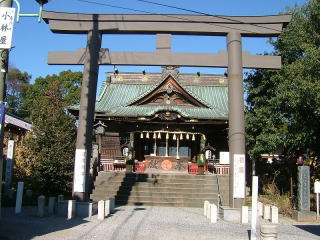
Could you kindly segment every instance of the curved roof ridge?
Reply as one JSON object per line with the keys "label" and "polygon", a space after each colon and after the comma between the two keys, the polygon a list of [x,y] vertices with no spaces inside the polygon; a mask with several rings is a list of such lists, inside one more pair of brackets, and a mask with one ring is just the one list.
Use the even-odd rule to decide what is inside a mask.
{"label": "curved roof ridge", "polygon": [[171,74],[169,71],[162,76],[162,80],[158,82],[142,95],[139,96],[129,101],[126,105],[126,106],[130,106],[132,104],[145,97],[150,93],[156,89],[158,87],[169,78],[167,77],[171,76],[180,86],[181,87],[188,92],[191,96],[204,105],[209,108],[216,108],[201,98],[191,90],[188,86],[188,85],[183,84],[182,82],[178,80],[178,75],[174,74]]}
{"label": "curved roof ridge", "polygon": [[102,89],[99,94],[98,98],[97,98],[96,102],[100,102],[101,101],[103,97],[106,92],[107,87],[112,83],[106,82],[104,82],[106,83],[102,85],[104,85]]}
{"label": "curved roof ridge", "polygon": [[146,96],[151,92],[161,85],[167,78],[166,78],[164,79],[163,79],[154,85],[150,84],[151,86],[145,93],[129,101],[126,105],[127,106],[131,105],[132,104],[140,99],[145,97]]}

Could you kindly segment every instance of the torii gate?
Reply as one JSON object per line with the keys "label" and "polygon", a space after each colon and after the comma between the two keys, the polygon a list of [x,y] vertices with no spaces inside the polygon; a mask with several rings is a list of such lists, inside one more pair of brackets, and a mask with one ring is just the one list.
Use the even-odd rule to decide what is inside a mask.
{"label": "torii gate", "polygon": [[[87,47],[74,52],[49,52],[48,64],[63,65],[84,65],[83,80],[82,85],[76,147],[73,192],[73,196],[75,200],[85,201],[89,199],[89,189],[88,182],[90,158],[92,149],[92,136],[99,65],[134,65],[167,66],[221,67],[228,67],[229,127],[230,177],[229,176],[230,207],[239,207],[244,204],[245,192],[245,143],[243,77],[243,68],[254,68],[277,69],[281,68],[281,56],[266,56],[252,55],[248,52],[242,52],[241,37],[271,37],[278,36],[291,19],[291,15],[259,16],[212,16],[190,15],[153,15],[131,14],[74,14],[43,11],[43,18],[50,26],[51,31],[55,33],[74,34],[87,34]],[[186,35],[227,36],[227,51],[221,51],[216,54],[204,53],[177,53],[171,52],[171,34]],[[157,34],[157,47],[155,52],[111,52],[107,49],[101,49],[101,34]]]}

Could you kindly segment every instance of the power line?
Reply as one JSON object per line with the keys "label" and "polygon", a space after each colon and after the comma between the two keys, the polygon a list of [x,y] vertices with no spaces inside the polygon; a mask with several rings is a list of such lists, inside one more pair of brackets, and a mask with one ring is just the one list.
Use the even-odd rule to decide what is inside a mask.
{"label": "power line", "polygon": [[[104,3],[94,1],[86,0],[76,0],[76,1],[99,5],[111,7],[121,9],[148,14],[152,14],[156,15],[165,16],[171,18],[182,20],[183,20],[190,23],[200,23],[217,26],[219,27],[228,28],[234,30],[243,31],[243,29],[241,29],[234,27],[222,25],[215,23],[211,23],[207,22],[190,20],[191,19],[175,16],[176,15],[161,14],[147,11],[131,8],[123,7],[121,6]],[[248,30],[246,31],[254,34],[257,32],[255,32]],[[273,29],[271,30],[276,31],[280,32],[278,31],[280,30]],[[246,24],[253,25],[255,24],[249,23]],[[218,17],[218,16],[211,15],[211,16]],[[258,25],[256,26],[259,27],[263,27]],[[231,20],[236,21],[238,20],[233,20],[233,19]],[[267,28],[268,27],[264,27],[265,28]]]}
{"label": "power line", "polygon": [[235,22],[236,23],[247,24],[263,28],[275,31],[281,32],[279,30],[263,26],[258,25],[253,23],[246,23],[242,21],[237,20],[230,18],[224,16],[214,15],[207,13],[184,8],[171,5],[163,4],[147,0],[135,0],[137,1],[151,4],[165,7],[175,9],[184,11],[198,14],[206,16],[209,16],[218,18]]}
{"label": "power line", "polygon": [[96,2],[96,1],[80,0],[76,0],[76,1],[89,3],[92,4],[100,5],[105,6],[116,8],[120,9],[133,11],[136,12],[144,13],[149,14],[153,14],[153,13],[146,11],[130,8],[124,7],[119,6],[105,3]]}

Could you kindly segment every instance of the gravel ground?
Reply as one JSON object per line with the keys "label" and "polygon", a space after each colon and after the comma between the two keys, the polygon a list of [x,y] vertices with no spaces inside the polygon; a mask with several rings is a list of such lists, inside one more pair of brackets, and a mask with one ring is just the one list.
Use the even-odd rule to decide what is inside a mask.
{"label": "gravel ground", "polygon": [[[181,240],[188,239],[192,240],[213,239],[234,240],[248,239],[248,233],[249,225],[243,225],[227,222],[221,220],[216,224],[212,224],[203,215],[203,209],[187,208],[149,207],[144,206],[140,207],[118,207],[116,212],[111,216],[102,221],[98,221],[96,216],[90,218],[67,220],[61,217],[47,216],[49,217],[39,218],[35,216],[36,208],[24,208],[22,214],[16,215],[13,214],[14,208],[3,209],[3,216],[0,222],[0,240],[23,240],[27,239],[66,240],[76,239],[89,240],[93,239],[97,240],[101,239],[106,240],[112,239],[123,240],[162,240],[166,239],[171,240]],[[289,240],[302,240],[320,239],[320,226],[317,224],[305,224],[297,223],[289,219],[281,218],[280,223],[278,226],[279,235],[278,239]],[[261,221],[262,224],[266,223]]]}

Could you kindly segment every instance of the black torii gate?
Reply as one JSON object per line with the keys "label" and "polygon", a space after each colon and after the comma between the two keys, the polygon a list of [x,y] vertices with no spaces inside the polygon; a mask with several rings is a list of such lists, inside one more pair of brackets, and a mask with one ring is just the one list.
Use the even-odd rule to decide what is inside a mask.
{"label": "black torii gate", "polygon": [[[49,52],[48,64],[69,65],[84,65],[79,116],[79,125],[77,133],[73,193],[74,198],[81,201],[87,201],[89,197],[89,189],[88,182],[90,158],[92,149],[92,136],[99,65],[134,65],[167,66],[224,67],[228,67],[229,130],[230,174],[229,180],[230,207],[239,207],[244,204],[245,192],[245,139],[244,116],[243,77],[243,68],[256,68],[277,69],[281,68],[281,56],[266,56],[252,55],[248,52],[242,52],[241,37],[271,37],[278,36],[291,19],[291,15],[257,16],[212,16],[190,15],[154,15],[132,14],[74,14],[43,11],[43,18],[50,26],[51,31],[55,33],[74,34],[87,34],[87,47],[74,52]],[[171,34],[176,35],[194,35],[227,36],[227,51],[221,51],[216,54],[204,53],[177,53],[171,52]],[[101,48],[101,34],[157,34],[157,47],[155,52],[111,52],[105,48]]]}

